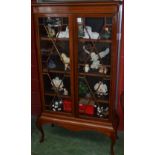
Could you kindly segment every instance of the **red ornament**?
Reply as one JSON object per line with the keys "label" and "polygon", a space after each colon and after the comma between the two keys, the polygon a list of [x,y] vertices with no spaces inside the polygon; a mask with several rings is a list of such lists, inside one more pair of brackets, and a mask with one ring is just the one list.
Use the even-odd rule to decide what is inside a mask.
{"label": "red ornament", "polygon": [[64,100],[63,103],[63,111],[70,112],[71,112],[72,108],[71,107],[71,101],[67,100]]}
{"label": "red ornament", "polygon": [[91,115],[95,114],[94,113],[94,106],[92,105],[79,104],[79,113]]}
{"label": "red ornament", "polygon": [[94,113],[94,106],[92,105],[87,105],[85,111],[86,114],[93,115]]}

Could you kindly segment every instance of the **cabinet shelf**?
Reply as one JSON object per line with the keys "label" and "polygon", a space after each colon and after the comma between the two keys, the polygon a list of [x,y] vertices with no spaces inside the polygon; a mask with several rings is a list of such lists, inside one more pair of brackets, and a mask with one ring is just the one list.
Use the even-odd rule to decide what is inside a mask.
{"label": "cabinet shelf", "polygon": [[[44,95],[47,96],[54,96],[52,97],[57,96],[57,94],[48,92],[45,92]],[[71,96],[59,95],[61,98],[67,99],[71,99]]]}
{"label": "cabinet shelf", "polygon": [[92,42],[90,41],[95,42],[108,43],[112,43],[112,40],[102,39],[91,39],[83,38],[79,38],[79,41],[82,42]]}
{"label": "cabinet shelf", "polygon": [[68,71],[59,70],[55,70],[51,69],[43,68],[43,74],[52,73],[56,73],[65,74],[66,76],[70,76],[70,72]]}
{"label": "cabinet shelf", "polygon": [[88,73],[83,72],[82,74],[82,72],[78,74],[81,76],[87,76],[100,77],[105,77],[105,79],[110,79],[110,75],[107,75],[99,73],[90,73],[86,72]]}
{"label": "cabinet shelf", "polygon": [[[85,66],[85,64],[80,64],[80,63],[77,65],[81,66]],[[106,67],[111,67],[111,65],[103,65]]]}
{"label": "cabinet shelf", "polygon": [[[110,100],[100,99],[96,99],[97,104],[98,103],[107,103],[108,105],[109,101]],[[82,97],[78,97],[81,99],[87,99],[83,97]],[[94,101],[95,101],[93,98],[88,98],[90,99]]]}
{"label": "cabinet shelf", "polygon": [[51,38],[45,37],[41,37],[40,40],[45,41],[51,41],[51,39],[54,41],[69,41],[69,38]]}
{"label": "cabinet shelf", "polygon": [[[43,111],[46,111],[46,113],[53,114],[59,115],[57,116],[64,115],[71,116],[73,114],[70,112],[58,111],[54,111],[46,109]],[[50,106],[44,105],[45,107],[49,107]]]}

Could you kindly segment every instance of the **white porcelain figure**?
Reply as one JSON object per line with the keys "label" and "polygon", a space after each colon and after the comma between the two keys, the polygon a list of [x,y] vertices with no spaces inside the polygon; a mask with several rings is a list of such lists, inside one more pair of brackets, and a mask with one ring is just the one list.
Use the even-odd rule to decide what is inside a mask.
{"label": "white porcelain figure", "polygon": [[101,81],[100,81],[94,85],[94,90],[95,90],[97,95],[101,96],[106,95],[108,95],[108,89],[106,84],[102,84],[104,83]]}
{"label": "white porcelain figure", "polygon": [[57,33],[57,37],[60,38],[69,38],[69,31],[68,26],[67,26],[65,31],[61,31]]}
{"label": "white porcelain figure", "polygon": [[110,50],[111,49],[107,48],[105,50],[99,53],[99,56],[102,58],[109,54]]}
{"label": "white porcelain figure", "polygon": [[62,94],[67,96],[68,94],[68,92],[66,88],[64,88],[64,93]]}
{"label": "white porcelain figure", "polygon": [[[90,66],[91,69],[99,69],[100,65],[101,65],[99,59],[99,55],[101,57],[100,58],[102,58],[109,54],[110,49],[108,48],[107,48],[103,51],[100,52],[98,56],[98,54],[97,54],[94,52],[89,53],[91,52],[87,50],[85,46],[83,46],[83,48],[84,52],[90,55],[91,59],[90,61],[92,61],[92,64]],[[98,71],[102,73],[103,72],[102,69],[102,68]],[[107,70],[104,70],[105,72],[106,75]]]}
{"label": "white porcelain figure", "polygon": [[89,69],[89,64],[85,64],[84,69],[85,72],[89,72],[90,68]]}
{"label": "white porcelain figure", "polygon": [[87,25],[84,29],[84,32],[85,36],[83,38],[89,39],[88,38],[94,39],[98,39],[99,35],[100,34],[96,32],[92,32],[92,27],[88,26]]}
{"label": "white porcelain figure", "polygon": [[64,85],[63,84],[62,80],[60,79],[58,78],[60,77],[54,77],[56,78],[52,79],[51,84],[53,87],[54,89],[56,86],[57,90],[59,87],[59,91],[63,90]]}
{"label": "white porcelain figure", "polygon": [[100,65],[100,61],[98,59],[97,61],[93,61],[90,67],[93,69],[98,69]]}
{"label": "white porcelain figure", "polygon": [[67,57],[65,53],[61,53],[61,57],[63,62],[65,66],[65,70],[67,70],[68,66],[69,68],[70,59],[71,58]]}

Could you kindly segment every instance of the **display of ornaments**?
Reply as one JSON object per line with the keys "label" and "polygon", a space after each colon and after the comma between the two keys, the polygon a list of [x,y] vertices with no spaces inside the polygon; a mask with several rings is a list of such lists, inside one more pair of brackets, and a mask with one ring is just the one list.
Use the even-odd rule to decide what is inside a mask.
{"label": "display of ornaments", "polygon": [[99,58],[101,58],[101,59],[105,57],[105,56],[109,54],[110,50],[111,49],[107,48],[103,51],[102,51],[98,54],[94,53],[96,52],[91,52],[86,49],[85,44],[83,47],[84,52],[90,55],[91,59],[89,60],[92,62],[90,66],[91,69],[97,69],[95,70],[99,69],[99,68],[101,65]]}
{"label": "display of ornaments", "polygon": [[58,100],[54,100],[52,103],[52,111],[62,111],[63,107],[63,101],[60,99],[56,99]]}
{"label": "display of ornaments", "polygon": [[100,81],[94,85],[94,89],[96,93],[99,97],[104,95],[108,95],[108,89],[106,84],[105,84],[101,81]]}
{"label": "display of ornaments", "polygon": [[96,115],[101,118],[103,118],[108,117],[109,113],[109,107],[105,105],[95,105],[96,111]]}

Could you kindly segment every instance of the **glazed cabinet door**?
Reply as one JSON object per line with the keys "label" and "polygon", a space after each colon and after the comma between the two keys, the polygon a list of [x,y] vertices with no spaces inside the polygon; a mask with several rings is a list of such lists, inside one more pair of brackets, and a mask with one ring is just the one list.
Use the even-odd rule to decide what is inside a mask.
{"label": "glazed cabinet door", "polygon": [[77,86],[75,86],[76,90],[76,107],[78,116],[82,118],[93,119],[101,121],[105,120],[109,120],[112,115],[112,110],[114,106],[112,96],[112,85],[113,75],[115,71],[114,62],[113,58],[116,53],[115,49],[116,49],[115,45],[116,39],[116,25],[115,20],[116,18],[111,15],[104,15],[102,14],[92,15],[78,15],[75,20],[76,20],[76,37],[77,47],[74,47],[77,49],[76,54],[76,70],[75,74]]}
{"label": "glazed cabinet door", "polygon": [[73,91],[74,93],[73,77],[73,65],[72,38],[72,28],[71,19],[70,15],[61,14],[55,15],[57,14],[44,14],[42,15],[35,15],[35,21],[37,33],[36,36],[37,37],[38,59],[40,67],[40,81],[42,97],[42,103],[43,111],[51,113],[58,114],[72,115],[74,107],[73,104],[74,98]]}

